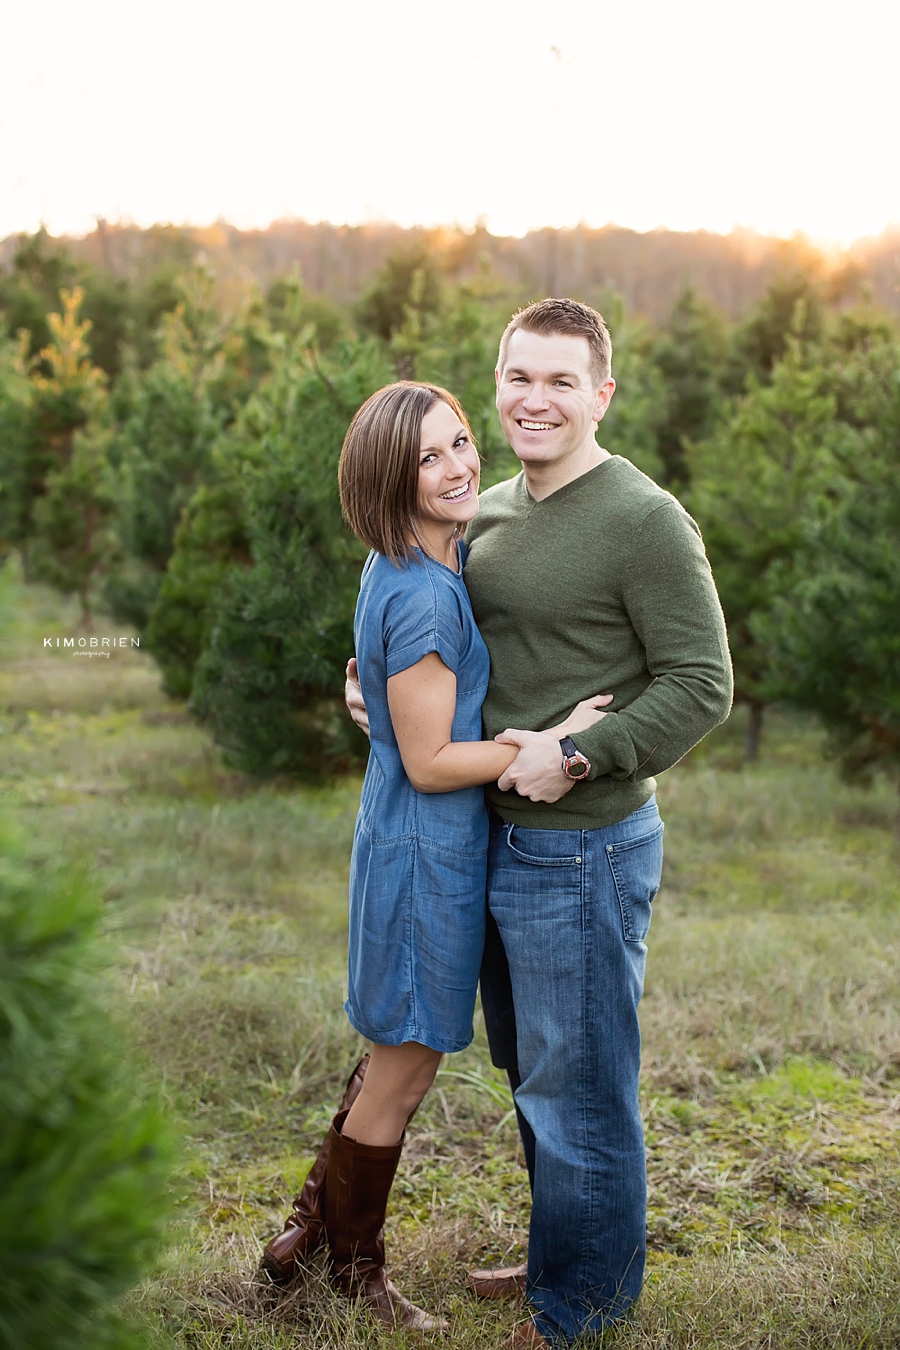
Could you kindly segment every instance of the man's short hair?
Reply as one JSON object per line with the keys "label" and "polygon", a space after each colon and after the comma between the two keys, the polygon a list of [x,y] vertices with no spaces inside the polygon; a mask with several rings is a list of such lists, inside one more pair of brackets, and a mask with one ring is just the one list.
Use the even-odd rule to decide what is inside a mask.
{"label": "man's short hair", "polygon": [[517,312],[509,322],[501,338],[497,366],[502,373],[505,363],[510,336],[519,329],[546,336],[561,334],[586,338],[590,349],[591,374],[596,389],[611,377],[612,346],[609,332],[601,315],[594,309],[580,302],[566,298],[546,298]]}

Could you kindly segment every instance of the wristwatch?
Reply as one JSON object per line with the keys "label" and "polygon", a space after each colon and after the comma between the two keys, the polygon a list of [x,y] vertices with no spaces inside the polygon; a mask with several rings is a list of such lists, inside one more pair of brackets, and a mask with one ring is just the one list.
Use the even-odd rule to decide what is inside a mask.
{"label": "wristwatch", "polygon": [[586,777],[590,771],[591,765],[587,757],[577,749],[576,744],[568,737],[560,739],[560,745],[563,757],[562,762],[563,771],[568,778],[576,781]]}

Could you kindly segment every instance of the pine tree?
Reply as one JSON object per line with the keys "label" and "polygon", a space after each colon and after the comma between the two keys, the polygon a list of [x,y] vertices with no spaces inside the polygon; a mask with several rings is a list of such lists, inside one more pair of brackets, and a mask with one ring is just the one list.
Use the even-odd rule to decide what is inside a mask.
{"label": "pine tree", "polygon": [[36,428],[34,410],[34,387],[29,377],[28,347],[30,334],[22,329],[17,342],[5,341],[0,344],[0,564],[30,533],[32,498],[29,468],[35,456]]}
{"label": "pine tree", "polygon": [[124,374],[114,397],[120,427],[109,453],[116,469],[117,529],[122,558],[104,586],[104,599],[114,618],[145,631],[173,550],[176,531],[182,512],[200,484],[210,475],[213,448],[219,435],[232,421],[258,378],[247,366],[251,360],[243,326],[225,324],[212,303],[210,279],[200,272],[184,280],[181,302],[173,313],[164,315],[160,356],[144,373],[132,370]]}
{"label": "pine tree", "polygon": [[[361,402],[392,375],[382,352],[369,343],[344,348],[325,366],[312,354],[295,347],[286,352],[277,370],[250,401],[221,453],[228,458],[250,560],[245,566],[239,560],[225,570],[208,612],[201,597],[197,613],[209,614],[209,639],[194,675],[192,706],[207,722],[235,765],[253,773],[289,773],[318,779],[358,761],[364,746],[347,719],[342,700],[344,665],[353,648],[353,618],[364,549],[350,534],[341,520],[337,487],[337,463],[346,428]],[[153,618],[158,631],[168,622],[161,599]],[[190,542],[186,530],[180,548],[185,556]]]}
{"label": "pine tree", "polygon": [[50,313],[46,320],[53,340],[40,351],[40,364],[33,373],[35,426],[28,463],[29,482],[22,542],[30,573],[80,598],[83,623],[91,621],[91,591],[97,571],[113,556],[114,546],[109,524],[113,509],[106,455],[110,438],[106,426],[107,398],[104,373],[92,363],[87,339],[91,323],[79,319],[84,290],[61,291],[62,313]]}
{"label": "pine tree", "polygon": [[836,457],[835,400],[825,366],[808,366],[798,343],[790,346],[783,361],[775,367],[770,384],[754,382],[710,439],[691,448],[688,459],[692,486],[686,502],[701,527],[726,617],[735,673],[735,699],[750,706],[747,757],[756,756],[765,705],[769,658],[767,646],[757,635],[756,620],[770,609],[779,587],[779,569],[790,563],[804,546],[808,527],[835,492],[839,474]]}
{"label": "pine tree", "polygon": [[439,259],[426,240],[421,240],[410,248],[395,250],[380,269],[373,284],[356,305],[356,317],[363,331],[374,335],[389,347],[393,358],[397,379],[419,379],[419,354],[433,337],[446,302],[445,283]]}
{"label": "pine tree", "polygon": [[20,834],[0,821],[0,1253],[0,1349],[9,1350],[88,1350],[105,1343],[101,1315],[121,1292],[140,1277],[168,1209],[165,1188],[172,1147],[163,1121],[128,1067],[123,1040],[98,1002],[96,991],[103,975],[96,932],[100,910],[93,896],[72,872],[28,858]]}
{"label": "pine tree", "polygon": [[77,595],[81,609],[81,624],[86,627],[91,626],[93,610],[92,594],[96,578],[109,567],[116,555],[117,543],[113,527],[116,505],[108,458],[112,432],[108,427],[97,426],[75,432],[71,457],[63,467],[48,474],[45,493],[35,505],[35,531],[30,553],[32,572],[64,593]]}
{"label": "pine tree", "polygon": [[855,423],[845,462],[844,488],[831,510],[808,530],[805,549],[782,581],[782,593],[769,616],[757,624],[759,637],[770,644],[774,664],[768,682],[770,694],[816,713],[831,735],[831,747],[850,776],[866,779],[883,770],[900,786],[900,344],[888,339],[856,347],[855,358],[840,366],[839,381],[844,411]]}
{"label": "pine tree", "polygon": [[238,478],[229,475],[226,464],[224,473],[213,470],[214,481],[201,484],[184,511],[175,536],[173,551],[145,630],[147,645],[161,669],[166,693],[177,698],[188,698],[192,692],[196,664],[208,645],[214,605],[231,567],[250,565],[251,559]]}
{"label": "pine tree", "polygon": [[9,337],[15,337],[24,329],[28,334],[28,356],[36,356],[53,338],[47,322],[47,314],[59,303],[60,291],[64,288],[71,292],[79,282],[78,269],[68,249],[54,245],[46,231],[42,228],[33,235],[20,235],[10,271],[0,275],[0,311]]}
{"label": "pine tree", "polygon": [[723,385],[727,348],[724,324],[719,316],[689,288],[680,296],[666,322],[657,332],[650,351],[650,359],[661,377],[663,405],[656,436],[656,451],[661,467],[660,481],[674,493],[686,488],[688,480],[687,446],[689,442],[702,440],[710,435],[724,399]]}
{"label": "pine tree", "polygon": [[735,394],[745,391],[752,381],[767,383],[775,368],[787,353],[789,345],[817,346],[825,333],[826,318],[820,289],[809,272],[798,270],[775,278],[753,313],[734,330],[726,380],[727,389]]}

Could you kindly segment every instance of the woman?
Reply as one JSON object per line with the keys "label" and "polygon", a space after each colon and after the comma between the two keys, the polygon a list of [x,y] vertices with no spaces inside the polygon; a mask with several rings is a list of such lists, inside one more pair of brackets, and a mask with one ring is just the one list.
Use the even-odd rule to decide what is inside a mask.
{"label": "woman", "polygon": [[[385,1275],[382,1225],[407,1123],[432,1083],[443,1055],[468,1046],[484,939],[488,822],[481,786],[498,778],[517,755],[517,747],[481,740],[481,710],[489,675],[489,656],[475,625],[462,576],[465,557],[462,528],[478,512],[479,457],[464,412],[452,395],[437,386],[404,382],[382,388],[362,405],[346,434],[339,470],[342,509],[350,527],[372,550],[363,571],[355,625],[355,642],[362,689],[370,720],[371,752],[363,787],[351,862],[348,1016],[356,1029],[373,1043],[368,1062],[358,1065],[330,1134],[284,1229],[268,1246],[262,1265],[277,1282],[286,1282],[325,1233],[330,1248],[333,1282],[341,1292],[364,1299],[383,1322],[426,1332],[440,1325],[402,1297]],[[566,722],[544,733],[554,740],[590,725],[599,717],[600,697],[578,705]]]}

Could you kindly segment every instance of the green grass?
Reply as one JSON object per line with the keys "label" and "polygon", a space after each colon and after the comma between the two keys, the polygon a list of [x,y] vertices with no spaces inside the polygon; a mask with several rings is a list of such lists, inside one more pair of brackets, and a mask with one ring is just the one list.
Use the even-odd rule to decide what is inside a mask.
{"label": "green grass", "polygon": [[[900,1347],[900,1152],[900,1010],[897,1005],[900,908],[895,797],[884,784],[868,792],[841,784],[823,759],[814,727],[775,716],[757,766],[741,765],[739,716],[662,781],[658,797],[667,826],[665,883],[655,906],[643,1017],[645,1043],[644,1102],[650,1181],[650,1261],[646,1293],[634,1317],[608,1334],[605,1342],[635,1350],[663,1347]],[[257,785],[226,769],[205,734],[161,694],[152,662],[131,647],[92,661],[43,645],[43,637],[72,633],[75,614],[41,588],[17,588],[14,628],[0,650],[0,798],[24,821],[37,852],[59,850],[87,861],[104,896],[114,973],[107,993],[179,1123],[184,1143],[172,1244],[155,1273],[127,1301],[152,1346],[207,1350],[402,1345],[333,1297],[318,1266],[292,1295],[278,1299],[252,1280],[261,1242],[277,1229],[328,1124],[331,1108],[361,1044],[343,1014],[346,875],[358,782],[315,791],[282,784]],[[473,1048],[448,1062],[413,1126],[396,1185],[388,1237],[392,1271],[403,1289],[451,1319],[450,1345],[471,1350],[502,1345],[520,1311],[473,1303],[461,1288],[467,1266],[519,1258],[527,1238],[527,1188],[505,1083],[490,1066],[480,1025]]]}

